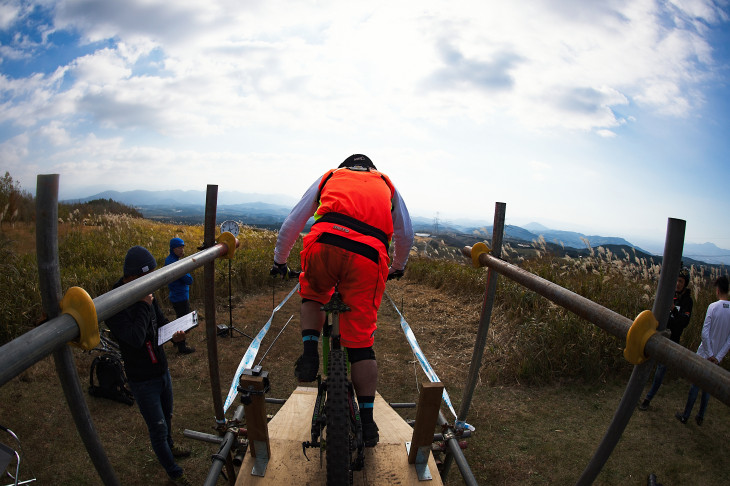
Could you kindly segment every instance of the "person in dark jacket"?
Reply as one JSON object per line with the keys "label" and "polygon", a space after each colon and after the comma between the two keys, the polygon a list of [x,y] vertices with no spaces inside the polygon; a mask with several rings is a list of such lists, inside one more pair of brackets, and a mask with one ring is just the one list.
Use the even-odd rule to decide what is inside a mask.
{"label": "person in dark jacket", "polygon": [[[164,467],[171,481],[178,485],[186,485],[190,484],[181,467],[175,462],[175,458],[190,456],[190,451],[174,444],[171,434],[171,423],[173,408],[173,389],[166,356],[163,347],[158,344],[158,328],[168,322],[153,295],[149,294],[104,321],[118,341],[130,388],[148,428],[151,444],[160,464]],[[134,246],[128,250],[124,262],[124,276],[114,284],[114,288],[120,287],[154,270],[157,262],[146,248],[139,246]],[[179,331],[173,335],[173,341],[184,339],[184,333]]]}
{"label": "person in dark jacket", "polygon": [[[193,277],[188,273],[178,279],[168,284],[169,292],[169,298],[177,318],[190,314],[191,310],[189,303],[189,287],[193,282]],[[169,265],[176,262],[184,256],[184,240],[176,237],[170,240],[170,253],[165,260],[165,265]],[[183,354],[193,353],[196,348],[188,346],[185,339],[177,343],[173,343],[178,349],[178,353]]]}
{"label": "person in dark jacket", "polygon": [[[667,328],[671,333],[670,338],[672,341],[679,344],[681,335],[689,323],[693,307],[693,303],[690,290],[688,286],[689,282],[689,276],[686,272],[682,271],[678,277],[673,302],[668,321]],[[645,398],[638,407],[641,411],[647,410],[651,401],[656,394],[661,385],[666,372],[666,366],[658,363],[655,373],[652,385]]]}

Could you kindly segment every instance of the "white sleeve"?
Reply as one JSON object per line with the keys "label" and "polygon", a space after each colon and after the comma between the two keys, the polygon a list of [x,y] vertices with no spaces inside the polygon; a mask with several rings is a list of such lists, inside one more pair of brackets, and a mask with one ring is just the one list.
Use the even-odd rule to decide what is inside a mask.
{"label": "white sleeve", "polygon": [[711,332],[712,312],[713,310],[712,305],[709,305],[707,313],[703,325],[701,332],[701,337],[702,345],[708,354],[707,358],[715,356],[713,348],[712,337]]}
{"label": "white sleeve", "polygon": [[716,358],[720,363],[724,358],[730,351],[730,335],[729,335],[727,340],[722,348],[718,354],[717,352]]}
{"label": "white sleeve", "polygon": [[[719,342],[713,343],[714,348],[715,347],[720,349],[715,355],[716,358],[720,363],[726,355],[730,352],[730,332],[726,333],[722,332],[723,331],[719,328],[716,330],[720,332],[715,333],[718,341],[724,337],[726,342]],[[724,317],[722,314],[722,306],[718,304],[717,309],[718,320],[721,325],[730,323],[722,321]]]}
{"label": "white sleeve", "polygon": [[277,239],[274,252],[274,261],[277,263],[286,263],[292,248],[307,222],[314,214],[317,208],[317,196],[321,179],[320,177],[309,187],[300,200],[294,207],[281,226]]}
{"label": "white sleeve", "polygon": [[391,263],[391,267],[397,270],[403,270],[406,265],[413,242],[414,236],[412,225],[409,213],[405,204],[399,192],[395,188],[393,200],[393,209],[392,213],[393,223],[393,240],[394,248],[393,259]]}

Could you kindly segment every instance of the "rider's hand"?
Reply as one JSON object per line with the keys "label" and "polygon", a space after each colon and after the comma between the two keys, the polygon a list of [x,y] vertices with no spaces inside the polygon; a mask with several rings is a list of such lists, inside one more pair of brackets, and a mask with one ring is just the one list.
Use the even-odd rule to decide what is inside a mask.
{"label": "rider's hand", "polygon": [[390,280],[394,278],[396,279],[400,279],[404,274],[404,269],[398,270],[394,269],[391,267],[388,274],[387,280]]}
{"label": "rider's hand", "polygon": [[286,263],[279,264],[274,261],[273,265],[270,270],[270,275],[276,277],[280,275],[283,278],[287,278],[289,271]]}

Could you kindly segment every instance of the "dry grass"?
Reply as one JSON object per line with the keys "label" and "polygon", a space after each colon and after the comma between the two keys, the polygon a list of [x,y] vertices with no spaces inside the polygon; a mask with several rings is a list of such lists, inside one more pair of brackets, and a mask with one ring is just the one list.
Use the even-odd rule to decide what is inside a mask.
{"label": "dry grass", "polygon": [[[572,382],[542,387],[488,386],[491,364],[484,365],[467,420],[478,429],[465,454],[480,484],[571,484],[579,477],[605,431],[623,391],[625,377],[611,377],[591,385]],[[607,485],[646,484],[647,475],[653,471],[664,484],[724,485],[730,482],[727,439],[730,433],[730,409],[713,399],[703,428],[694,424],[680,425],[672,416],[683,405],[688,385],[669,374],[649,412],[637,412],[596,484]],[[51,361],[48,357],[0,389],[0,423],[19,433],[26,455],[26,464],[42,484],[101,484],[75,430]],[[458,409],[471,356],[481,301],[458,298],[434,289],[404,280],[389,283],[387,291],[400,307]],[[186,357],[168,353],[175,390],[175,437],[193,448],[193,457],[180,462],[197,484],[204,481],[215,446],[182,438],[183,427],[209,433],[214,425],[204,333],[201,327],[188,339],[199,351]],[[88,403],[99,434],[123,485],[165,484],[166,478],[150,447],[146,429],[137,408],[89,396]],[[416,401],[418,384],[426,380],[416,365],[388,299],[381,306],[375,348],[380,368],[379,392],[390,402]],[[295,316],[261,365],[271,373],[272,389],[269,396],[286,398],[296,386],[291,365],[300,351],[298,300],[294,296],[276,316],[261,348],[263,353],[291,314]],[[254,336],[270,316],[274,301],[278,304],[292,285],[279,282],[272,297],[272,291],[234,300],[234,325],[250,335]],[[249,341],[246,337],[217,338],[221,381],[224,394]],[[74,350],[82,385],[86,387],[92,354]],[[218,311],[218,324],[228,324],[228,310],[223,304]],[[463,484],[457,470],[453,467],[446,484]],[[415,410],[400,413],[412,419]]]}
{"label": "dry grass", "polygon": [[[622,395],[630,367],[623,362],[620,343],[607,341],[602,331],[557,309],[544,299],[501,278],[480,374],[467,421],[478,429],[465,454],[480,484],[574,484],[603,436]],[[688,385],[669,373],[649,412],[637,412],[596,483],[603,485],[644,485],[651,471],[666,485],[690,484],[717,485],[730,484],[727,438],[730,434],[730,409],[713,398],[704,426],[680,425],[672,415],[684,406]],[[425,353],[459,410],[479,320],[484,271],[456,265],[442,258],[451,251],[440,244],[423,248],[440,259],[413,257],[407,279],[388,283],[387,291],[403,312]],[[26,456],[24,478],[31,472],[44,484],[101,484],[77,434],[50,357],[0,388],[0,423],[19,434]],[[126,247],[139,243],[148,245],[158,257],[166,255],[167,235],[182,235],[192,249],[202,237],[202,229],[110,216],[95,226],[73,225],[60,227],[61,262],[65,281],[101,292],[116,278]],[[649,305],[658,267],[599,249],[588,259],[575,260],[554,258],[547,253],[534,260],[517,259],[524,268],[632,318]],[[205,478],[215,446],[182,438],[183,428],[213,433],[214,419],[206,346],[202,326],[189,337],[198,352],[184,357],[170,352],[170,367],[175,389],[174,438],[193,447],[193,457],[180,462],[197,484]],[[167,478],[151,450],[144,423],[137,408],[88,396],[89,409],[106,450],[123,485],[165,484]],[[253,336],[269,318],[273,307],[287,294],[294,282],[278,282],[272,293],[267,275],[274,235],[244,227],[244,239],[233,264],[234,326]],[[379,393],[390,402],[416,401],[418,384],[425,380],[400,329],[397,315],[386,298],[381,307],[375,347],[380,371]],[[300,350],[298,300],[295,295],[277,314],[260,350],[262,354],[291,314],[293,319],[262,364],[273,382],[270,396],[286,398],[296,387],[291,367]],[[4,325],[32,323],[34,316],[18,294],[35,299],[37,274],[28,263],[8,288],[13,294],[8,302],[24,311],[20,318],[5,319]],[[223,396],[250,341],[246,337],[217,338]],[[696,349],[702,318],[707,305],[706,276],[693,269],[695,312],[682,344]],[[32,227],[13,235],[13,262],[32,256]],[[228,324],[225,262],[220,262],[216,285],[219,300],[217,323]],[[89,367],[94,355],[73,349],[82,386],[87,388]],[[200,308],[202,275],[197,275],[191,294]],[[450,486],[463,483],[454,467],[447,482]],[[173,313],[162,290],[158,294],[169,316]],[[415,410],[399,412],[412,419]]]}

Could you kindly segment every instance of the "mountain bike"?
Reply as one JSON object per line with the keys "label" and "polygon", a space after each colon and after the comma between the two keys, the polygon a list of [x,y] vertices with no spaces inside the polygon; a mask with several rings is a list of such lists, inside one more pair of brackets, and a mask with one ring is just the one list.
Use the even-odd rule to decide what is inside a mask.
{"label": "mountain bike", "polygon": [[[364,464],[364,445],[359,408],[356,399],[352,382],[348,377],[348,367],[346,349],[340,345],[339,314],[350,310],[343,300],[335,285],[335,291],[330,301],[320,308],[328,314],[323,331],[323,369],[327,370],[326,378],[322,380],[321,375],[317,375],[318,389],[312,420],[311,440],[302,443],[305,458],[307,448],[320,448],[320,465],[325,458],[327,473],[327,485],[351,485],[353,481],[353,471],[363,470]],[[333,321],[329,326],[329,316]]]}

